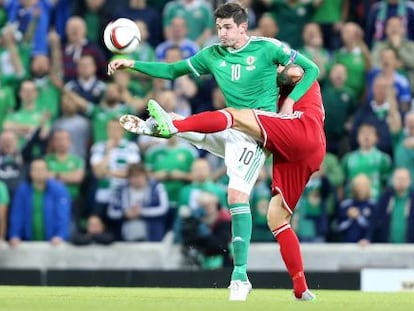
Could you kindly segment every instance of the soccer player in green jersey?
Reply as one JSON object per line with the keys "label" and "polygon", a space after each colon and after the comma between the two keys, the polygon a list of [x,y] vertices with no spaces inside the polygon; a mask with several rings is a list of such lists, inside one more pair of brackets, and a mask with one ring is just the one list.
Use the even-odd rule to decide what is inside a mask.
{"label": "soccer player in green jersey", "polygon": [[[278,89],[276,85],[277,66],[295,63],[302,67],[305,73],[290,95],[285,99],[281,113],[291,113],[293,105],[310,87],[317,77],[319,72],[317,66],[312,62],[276,39],[247,36],[247,13],[238,3],[228,3],[221,6],[215,11],[216,25],[220,42],[202,50],[189,59],[174,63],[144,62],[121,59],[110,62],[108,66],[108,74],[112,74],[119,69],[131,68],[154,77],[166,79],[174,79],[182,75],[191,73],[196,76],[212,73],[225,97],[227,106],[238,109],[247,108],[275,112],[278,95]],[[246,300],[251,288],[247,275],[247,260],[252,228],[252,223],[249,199],[251,191],[266,157],[266,153],[261,146],[255,139],[241,132],[233,130],[227,130],[220,133],[198,136],[192,133],[181,133],[180,137],[190,140],[198,147],[206,150],[224,158],[229,178],[228,195],[228,201],[232,218],[232,243],[234,251],[234,266],[230,286],[230,300]]]}

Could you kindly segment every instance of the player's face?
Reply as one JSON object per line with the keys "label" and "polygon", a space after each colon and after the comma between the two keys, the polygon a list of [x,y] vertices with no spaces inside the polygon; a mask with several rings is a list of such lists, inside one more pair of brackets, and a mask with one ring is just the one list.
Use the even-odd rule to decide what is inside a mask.
{"label": "player's face", "polygon": [[247,23],[242,23],[239,25],[236,24],[232,18],[227,18],[223,19],[218,17],[216,21],[216,26],[219,39],[222,46],[229,47],[238,48],[241,41],[243,41],[246,35]]}

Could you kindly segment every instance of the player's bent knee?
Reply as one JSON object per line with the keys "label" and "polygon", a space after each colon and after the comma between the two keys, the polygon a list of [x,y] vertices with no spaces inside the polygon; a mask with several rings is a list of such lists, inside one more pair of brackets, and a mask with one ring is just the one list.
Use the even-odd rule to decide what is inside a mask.
{"label": "player's bent knee", "polygon": [[285,224],[290,222],[291,215],[290,214],[284,207],[283,205],[283,201],[280,195],[275,195],[271,200],[269,204],[269,206],[267,214],[267,224],[269,228],[271,231]]}
{"label": "player's bent knee", "polygon": [[249,194],[247,194],[238,190],[229,188],[228,191],[228,203],[229,205],[233,204],[242,203],[248,203],[249,201]]}

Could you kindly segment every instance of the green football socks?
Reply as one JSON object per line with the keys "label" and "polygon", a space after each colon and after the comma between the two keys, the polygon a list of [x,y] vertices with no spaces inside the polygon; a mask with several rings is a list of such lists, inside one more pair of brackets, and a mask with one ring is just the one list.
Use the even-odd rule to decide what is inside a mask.
{"label": "green football socks", "polygon": [[234,267],[231,278],[232,281],[235,280],[247,281],[247,269],[248,251],[250,243],[252,231],[252,219],[251,214],[250,207],[248,203],[237,203],[235,204],[230,204],[230,211],[232,218],[232,242],[234,262]]}

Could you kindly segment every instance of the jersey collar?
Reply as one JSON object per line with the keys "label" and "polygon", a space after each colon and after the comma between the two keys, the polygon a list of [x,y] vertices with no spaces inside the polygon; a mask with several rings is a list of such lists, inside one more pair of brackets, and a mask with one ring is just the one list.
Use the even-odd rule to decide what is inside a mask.
{"label": "jersey collar", "polygon": [[234,49],[230,47],[228,47],[226,48],[229,53],[236,53],[241,51],[248,46],[251,41],[252,37],[250,35],[247,41],[243,46],[238,49]]}

